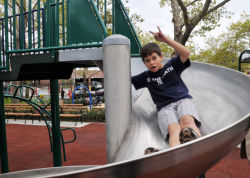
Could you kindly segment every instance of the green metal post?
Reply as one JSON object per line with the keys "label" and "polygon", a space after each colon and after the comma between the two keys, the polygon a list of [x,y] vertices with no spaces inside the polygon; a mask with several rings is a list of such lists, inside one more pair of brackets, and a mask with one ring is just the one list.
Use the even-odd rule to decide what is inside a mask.
{"label": "green metal post", "polygon": [[242,72],[241,71],[241,63],[239,58],[238,65],[238,71]]}
{"label": "green metal post", "polygon": [[47,41],[46,45],[51,46],[51,41],[53,41],[51,38],[51,1],[49,0],[46,1],[47,11],[47,13],[46,24],[47,22],[46,27],[46,40],[47,38],[46,42]]}
{"label": "green metal post", "polygon": [[[53,157],[54,165],[55,167],[62,166],[61,149],[61,137],[60,124],[59,103],[59,99],[58,80],[52,79],[51,81],[50,79],[51,95],[51,109],[52,121],[53,151]],[[53,46],[57,45],[57,36],[59,36],[58,31],[59,30],[57,26],[59,26],[58,24],[59,18],[56,13],[57,13],[57,7],[59,11],[59,1],[57,0],[56,6],[51,6],[52,3],[55,3],[55,0],[50,0],[49,7],[49,14],[48,18],[49,24],[50,42],[49,46]],[[53,51],[54,58],[55,57],[55,51]]]}
{"label": "green metal post", "polygon": [[8,1],[4,1],[5,13],[5,20],[4,18],[5,22],[5,27],[4,25],[5,29],[5,50],[7,51],[9,47],[9,38],[8,31],[9,33],[8,26]]}
{"label": "green metal post", "polygon": [[14,49],[16,49],[16,10],[15,12],[16,4],[16,0],[12,0],[12,4],[13,16],[13,42],[14,40],[13,45]]}
{"label": "green metal post", "polygon": [[42,44],[43,47],[47,47],[48,45],[47,40],[48,42],[47,37],[47,23],[48,25],[47,14],[48,2],[46,1],[42,1],[43,3],[44,10],[42,12],[42,17],[43,25],[42,23],[43,27],[41,28],[43,31],[43,40],[40,42],[44,42]]}
{"label": "green metal post", "polygon": [[70,32],[70,30],[69,23],[70,25],[69,21],[70,17],[69,16],[69,0],[67,0],[66,9],[66,14],[67,12],[66,16],[67,20],[66,18],[67,22],[66,24],[67,28],[67,41],[66,45],[68,45],[70,40],[70,34],[69,36]]}
{"label": "green metal post", "polygon": [[115,8],[114,10],[115,6],[115,2],[117,1],[113,0],[112,1],[112,34],[115,34]]}
{"label": "green metal post", "polygon": [[65,42],[65,0],[62,0],[62,35],[63,45],[64,47],[66,43]]}
{"label": "green metal post", "polygon": [[28,48],[31,49],[32,47],[32,36],[31,21],[31,0],[29,0],[29,4],[28,17]]}
{"label": "green metal post", "polygon": [[[4,1],[4,5],[5,17],[5,23],[4,21],[5,25],[5,51],[8,51],[9,49],[9,32],[8,25],[9,27],[8,22],[8,1]],[[7,54],[6,56],[6,66],[9,71],[9,58]]]}
{"label": "green metal post", "polygon": [[37,13],[37,29],[38,43],[38,48],[42,47],[40,46],[41,42],[40,31],[40,11],[41,7],[40,6],[40,0],[38,0],[37,3],[38,3],[37,6],[38,6],[37,9],[38,10]]}
{"label": "green metal post", "polygon": [[25,29],[24,24],[24,19],[23,4],[23,0],[20,0],[20,5],[21,3],[20,7],[21,5],[20,12],[20,49],[24,49],[24,44],[25,42],[24,41],[24,36],[25,36],[24,32],[25,34],[24,27]]}
{"label": "green metal post", "polygon": [[4,102],[3,86],[3,82],[0,82],[0,151],[1,165],[2,173],[7,173],[9,172],[8,163],[8,158],[7,145],[6,130],[5,119]]}
{"label": "green metal post", "polygon": [[106,27],[107,25],[107,4],[106,0],[104,0],[104,23]]}
{"label": "green metal post", "polygon": [[56,39],[55,45],[58,46],[59,44],[59,37],[60,39],[59,34],[59,12],[60,14],[59,9],[59,0],[57,0],[56,3],[56,7],[55,14],[56,12],[55,19],[56,17],[55,22],[56,20],[55,25],[55,41]]}
{"label": "green metal post", "polygon": [[58,80],[53,80],[55,79],[51,80],[50,79],[51,95],[51,107],[52,123],[52,127],[53,145],[53,157],[54,167],[57,167],[62,166],[61,149],[60,130],[60,123],[59,104],[59,99]]}

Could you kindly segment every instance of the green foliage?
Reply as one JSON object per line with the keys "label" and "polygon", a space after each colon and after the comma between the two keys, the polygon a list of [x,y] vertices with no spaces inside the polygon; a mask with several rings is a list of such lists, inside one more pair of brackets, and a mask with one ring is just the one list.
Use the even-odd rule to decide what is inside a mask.
{"label": "green foliage", "polygon": [[41,98],[34,98],[33,97],[32,102],[34,102],[40,105],[46,105],[52,102],[51,101],[51,100],[49,96],[40,95],[39,97]]}
{"label": "green foliage", "polygon": [[[226,32],[222,34],[217,38],[209,38],[206,43],[207,45],[207,49],[202,50],[197,54],[192,55],[191,58],[203,62],[212,63],[218,65],[224,66],[229,68],[237,70],[238,68],[238,60],[240,53],[250,47],[250,16],[245,14],[243,14],[241,19],[242,20],[235,23],[233,23],[228,27],[227,32]],[[250,64],[247,64],[241,67],[245,70],[250,67]]]}
{"label": "green foliage", "polygon": [[82,117],[85,122],[105,122],[105,109],[101,108],[92,108],[91,111],[86,112],[88,113],[84,113],[83,112]]}
{"label": "green foliage", "polygon": [[[195,31],[193,31],[193,35],[199,35],[205,37],[207,32],[208,32],[216,28],[216,27],[220,27],[220,19],[223,17],[230,19],[233,14],[233,13],[227,10],[226,9],[224,6],[221,7],[211,12],[204,17],[199,24],[198,29],[197,27]],[[197,12],[200,12],[203,4],[201,4],[201,6],[196,7],[192,8],[191,13],[192,16],[195,16]],[[216,0],[215,0],[211,2],[213,3],[212,4],[210,8],[211,8],[216,5]],[[200,1],[199,3],[201,3]]]}
{"label": "green foliage", "polygon": [[171,5],[170,0],[162,0],[159,2],[160,6],[161,7],[165,7],[163,6],[169,5],[170,6]]}
{"label": "green foliage", "polygon": [[4,100],[4,104],[10,104],[17,103],[22,104],[26,104],[26,102],[25,101],[21,101],[18,99],[13,98],[9,97],[5,97]]}
{"label": "green foliage", "polygon": [[4,100],[4,104],[11,104],[11,100],[12,102],[11,98],[6,98],[5,96]]}

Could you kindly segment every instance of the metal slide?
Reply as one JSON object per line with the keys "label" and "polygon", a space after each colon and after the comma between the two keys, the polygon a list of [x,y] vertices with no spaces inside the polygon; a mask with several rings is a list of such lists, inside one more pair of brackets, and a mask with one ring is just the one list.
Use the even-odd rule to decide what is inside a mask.
{"label": "metal slide", "polygon": [[[168,145],[162,138],[157,122],[157,112],[147,89],[143,89],[136,91],[132,88],[133,103],[131,116],[128,129],[122,142],[118,147],[114,162],[103,166],[89,167],[80,166],[74,167],[50,168],[35,170],[23,171],[2,175],[1,177],[9,176],[20,177],[44,177],[81,177],[94,178],[98,177],[105,178],[126,178],[137,177],[150,178],[155,177],[159,178],[164,177],[179,178],[184,177],[186,178],[199,176],[212,166],[243,140],[246,135],[250,125],[250,77],[237,71],[213,65],[192,62],[192,66],[183,72],[182,77],[187,85],[193,98],[202,122],[201,130],[203,137],[198,139],[170,149]],[[132,59],[131,65],[132,75],[142,72],[145,68],[141,59]],[[150,146],[159,148],[163,150],[156,153],[145,156],[143,155],[144,149]]]}

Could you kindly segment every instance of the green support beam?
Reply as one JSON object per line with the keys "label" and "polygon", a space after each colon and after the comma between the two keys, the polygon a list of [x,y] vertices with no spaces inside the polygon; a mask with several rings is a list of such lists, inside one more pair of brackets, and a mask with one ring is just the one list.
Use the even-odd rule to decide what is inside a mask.
{"label": "green support beam", "polygon": [[[51,96],[51,106],[52,126],[52,130],[53,150],[53,159],[54,167],[57,167],[62,166],[61,149],[61,142],[60,138],[61,133],[60,128],[60,122],[59,103],[59,99],[58,80],[54,79],[50,80]],[[49,26],[50,28],[48,29],[50,38],[49,46],[55,46],[59,44],[59,1],[57,0],[50,0],[49,9],[49,19],[50,19],[48,23],[50,24]],[[53,51],[53,55],[55,58],[55,51]]]}
{"label": "green support beam", "polygon": [[54,166],[57,167],[62,166],[61,150],[61,146],[60,133],[61,135],[60,127],[60,123],[59,104],[59,99],[58,80],[50,80],[51,96],[51,106],[52,124],[52,132],[53,150],[53,158]]}
{"label": "green support beam", "polygon": [[8,160],[7,144],[6,131],[5,116],[4,105],[4,101],[3,86],[3,82],[0,82],[0,151],[1,165],[2,173],[9,173]]}

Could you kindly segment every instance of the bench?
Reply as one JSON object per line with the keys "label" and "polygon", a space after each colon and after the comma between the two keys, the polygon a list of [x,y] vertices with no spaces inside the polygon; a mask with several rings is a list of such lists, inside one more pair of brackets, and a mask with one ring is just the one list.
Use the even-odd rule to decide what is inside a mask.
{"label": "bench", "polygon": [[[29,117],[33,118],[37,117],[41,117],[41,114],[37,113],[22,113],[10,112],[6,112],[5,115],[7,116],[11,116],[15,117],[19,116],[24,117]],[[63,118],[79,118],[83,115],[81,114],[60,114],[60,117]],[[46,115],[45,117],[47,117]]]}
{"label": "bench", "polygon": [[[80,120],[82,124],[83,120],[90,121],[99,121],[103,122],[104,118],[99,116],[102,116],[104,112],[104,105],[100,106],[96,106],[92,107],[91,113],[89,106],[84,106],[81,104],[62,104],[60,108],[60,116],[61,120],[70,120],[75,121],[75,127]],[[16,119],[21,117],[25,119],[25,124],[27,119],[31,119],[33,124],[35,118],[39,118],[39,122],[41,119],[41,115],[31,106],[27,104],[6,104],[5,106],[5,110],[7,118],[11,118],[11,117]],[[46,107],[46,109],[49,113],[51,111],[51,107],[50,105]]]}

